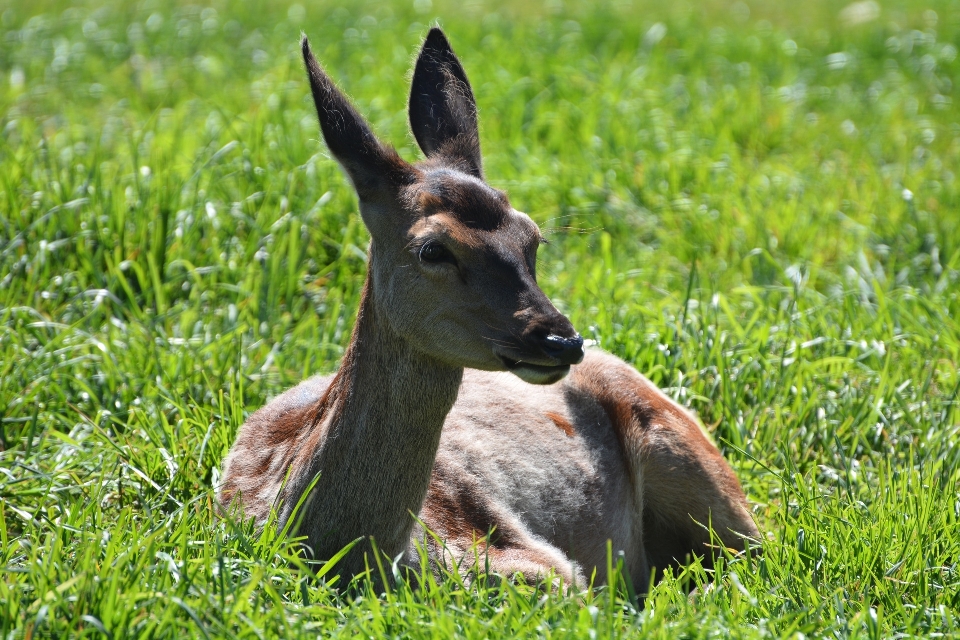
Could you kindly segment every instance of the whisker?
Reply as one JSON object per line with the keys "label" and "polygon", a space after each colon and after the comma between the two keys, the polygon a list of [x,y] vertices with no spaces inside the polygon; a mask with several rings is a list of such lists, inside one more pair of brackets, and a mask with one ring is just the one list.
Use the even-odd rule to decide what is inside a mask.
{"label": "whisker", "polygon": [[482,339],[493,344],[500,346],[508,347],[513,346],[509,343],[495,338],[493,338],[486,336],[481,336]]}
{"label": "whisker", "polygon": [[567,226],[562,227],[555,227],[544,230],[544,234],[569,233],[577,233],[583,235],[596,233],[603,230],[603,226],[590,227],[586,228]]}

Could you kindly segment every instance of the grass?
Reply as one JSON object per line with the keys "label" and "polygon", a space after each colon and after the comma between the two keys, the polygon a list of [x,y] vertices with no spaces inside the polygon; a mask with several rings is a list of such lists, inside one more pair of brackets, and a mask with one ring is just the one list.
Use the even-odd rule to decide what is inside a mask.
{"label": "grass", "polygon": [[[4,637],[313,637],[331,634],[419,637],[904,637],[960,634],[960,298],[960,4],[951,0],[904,0],[874,4],[722,2],[501,3],[496,0],[287,4],[272,0],[238,3],[0,1],[0,635]],[[404,111],[410,60],[428,24],[439,19],[466,65],[478,97],[487,175],[551,234],[539,262],[541,285],[586,335],[630,362],[703,418],[741,478],[766,538],[762,557],[730,558],[709,575],[696,564],[659,582],[641,611],[617,588],[561,598],[519,586],[443,583],[379,593],[367,582],[345,591],[330,574],[317,581],[297,567],[295,544],[271,527],[261,535],[214,518],[212,485],[244,415],[308,374],[333,370],[350,334],[365,267],[366,237],[351,190],[321,144],[296,46],[302,29],[333,76],[406,159],[417,158]]]}

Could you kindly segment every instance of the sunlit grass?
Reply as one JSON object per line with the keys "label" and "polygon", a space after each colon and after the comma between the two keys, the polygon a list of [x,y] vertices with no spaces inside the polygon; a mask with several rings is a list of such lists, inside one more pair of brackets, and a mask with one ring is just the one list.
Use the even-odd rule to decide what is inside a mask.
{"label": "sunlit grass", "polygon": [[[828,3],[483,2],[327,3],[81,3],[0,1],[0,632],[5,637],[313,637],[334,632],[375,636],[708,637],[891,636],[959,633],[960,583],[960,374],[960,104],[960,8],[954,2]],[[223,458],[246,414],[309,373],[333,371],[348,339],[364,274],[366,238],[350,188],[321,143],[296,45],[303,30],[327,69],[404,158],[418,158],[404,115],[411,57],[431,22],[439,19],[464,63],[478,97],[486,174],[550,234],[538,266],[541,285],[585,335],[634,364],[704,420],[741,477],[766,540],[761,557],[731,558],[708,576],[697,564],[660,582],[639,612],[625,591],[603,590],[565,597],[512,584],[450,579],[379,593],[370,581],[347,588],[329,574],[319,581],[300,569],[296,545],[270,528],[263,534],[216,520],[212,490]]]}

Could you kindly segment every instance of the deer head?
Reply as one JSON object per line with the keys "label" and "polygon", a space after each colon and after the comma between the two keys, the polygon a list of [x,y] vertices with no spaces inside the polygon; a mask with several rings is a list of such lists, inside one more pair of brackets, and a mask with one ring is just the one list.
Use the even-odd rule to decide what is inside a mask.
{"label": "deer head", "polygon": [[509,370],[530,383],[547,384],[558,381],[583,358],[583,339],[537,286],[535,269],[537,249],[543,240],[538,227],[527,215],[512,208],[506,195],[484,182],[474,95],[463,69],[442,31],[433,27],[426,38],[416,63],[409,104],[410,125],[426,160],[413,164],[403,161],[393,148],[384,145],[316,61],[304,36],[302,49],[323,136],[332,154],[346,171],[358,194],[360,213],[371,236],[369,262],[372,312],[402,340],[423,353],[450,366],[490,370]]}

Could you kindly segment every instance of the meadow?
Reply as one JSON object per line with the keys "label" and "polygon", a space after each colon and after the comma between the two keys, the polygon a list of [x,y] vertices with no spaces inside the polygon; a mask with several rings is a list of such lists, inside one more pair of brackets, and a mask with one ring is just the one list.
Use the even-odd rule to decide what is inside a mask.
{"label": "meadow", "polygon": [[[960,634],[960,121],[960,1],[940,0],[840,3],[614,0],[606,2],[469,0],[250,2],[0,0],[0,638],[179,638],[420,637],[668,638],[945,637]],[[696,562],[659,582],[642,604],[616,586],[561,596],[514,584],[448,580],[380,592],[368,580],[345,586],[327,566],[317,578],[298,561],[298,547],[284,532],[217,520],[213,497],[221,463],[246,415],[308,374],[334,371],[350,335],[364,274],[367,240],[351,187],[322,144],[297,45],[302,30],[327,69],[375,126],[409,161],[418,157],[405,112],[411,61],[429,25],[442,24],[474,84],[488,179],[540,224],[550,241],[538,258],[539,283],[584,335],[633,364],[700,417],[738,473],[764,537],[762,555],[728,557],[709,573]]]}

